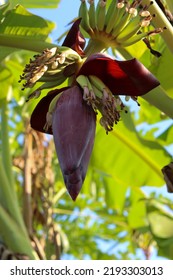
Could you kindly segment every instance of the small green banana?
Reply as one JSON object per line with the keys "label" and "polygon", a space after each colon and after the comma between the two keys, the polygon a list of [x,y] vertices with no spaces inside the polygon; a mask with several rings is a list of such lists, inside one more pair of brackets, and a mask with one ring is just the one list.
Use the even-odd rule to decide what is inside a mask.
{"label": "small green banana", "polygon": [[116,3],[113,1],[112,0],[107,9],[105,21],[105,25],[107,26],[109,21],[110,21],[110,18],[112,14],[115,7],[116,7]]}
{"label": "small green banana", "polygon": [[[111,93],[111,92],[107,86],[96,76],[92,75],[88,75],[90,76],[88,77],[92,86],[94,86],[102,93],[103,91],[105,88],[107,92]],[[102,96],[102,94],[100,95],[100,93],[98,97],[101,98]]]}
{"label": "small green banana", "polygon": [[110,34],[109,33],[111,32],[115,25],[116,24],[120,9],[118,9],[116,4],[113,0],[110,5],[106,14],[105,24],[106,28],[106,33]]}
{"label": "small green banana", "polygon": [[49,106],[48,112],[51,113],[53,112],[58,99],[59,99],[63,92],[62,90],[62,93],[57,94],[50,103]]}
{"label": "small green banana", "polygon": [[90,92],[94,91],[93,90],[92,86],[88,77],[86,75],[87,86]]}
{"label": "small green banana", "polygon": [[116,6],[118,10],[118,15],[115,25],[116,27],[117,23],[118,25],[121,20],[126,11],[126,7],[124,1],[120,2],[120,4],[117,0],[118,4],[117,2]]}
{"label": "small green banana", "polygon": [[[131,14],[125,11],[125,10],[124,8],[124,12],[123,12],[121,17],[119,21],[118,23],[117,21],[117,23],[112,31],[112,36],[115,37],[119,34],[120,34],[121,30],[127,25],[131,17]],[[123,11],[123,8],[122,9]]]}
{"label": "small green banana", "polygon": [[97,27],[99,31],[103,31],[104,29],[105,24],[106,12],[106,0],[100,0],[97,5],[96,12],[96,21]]}
{"label": "small green banana", "polygon": [[87,81],[86,76],[82,75],[79,75],[76,79],[76,80],[80,86],[84,89],[84,87],[88,87],[88,85]]}
{"label": "small green banana", "polygon": [[145,38],[147,35],[148,37],[148,33],[146,32],[144,32],[133,36],[127,40],[124,41],[120,44],[124,47],[129,46],[136,43],[141,40]]}
{"label": "small green banana", "polygon": [[92,86],[87,76],[81,75],[79,76],[78,76],[76,80],[77,80],[78,84],[83,88],[83,100],[85,100],[88,105],[92,106],[94,110],[97,109],[96,102],[96,98],[95,91],[94,91]]}
{"label": "small green banana", "polygon": [[64,63],[66,59],[72,60],[75,61],[73,60],[77,61],[81,59],[79,54],[75,51],[69,48],[68,49],[63,51],[64,52],[60,53],[64,55]]}
{"label": "small green banana", "polygon": [[105,88],[106,88],[106,86],[97,76],[93,75],[89,75],[89,79],[93,85],[101,91]]}
{"label": "small green banana", "polygon": [[124,27],[120,33],[116,38],[117,42],[125,41],[126,40],[130,38],[136,34],[141,28],[140,21],[140,17],[138,16],[137,15],[134,19],[130,20],[130,22]]}
{"label": "small green banana", "polygon": [[45,132],[49,130],[48,129],[52,126],[52,117],[56,104],[58,100],[62,94],[63,92],[62,90],[62,93],[60,93],[54,97],[52,101],[50,102],[48,111],[46,115],[46,122],[43,128],[43,129]]}
{"label": "small green banana", "polygon": [[[59,55],[63,54],[64,56],[64,54],[68,56],[70,54],[74,54],[76,57],[79,56],[77,52],[68,47],[62,46],[59,47],[58,45],[56,52],[56,54],[61,54]],[[53,48],[51,49],[49,50],[51,50],[55,49]]]}
{"label": "small green banana", "polygon": [[81,19],[80,25],[82,25],[80,26],[84,29],[85,33],[86,31],[89,35],[92,30],[89,22],[89,16],[87,7],[86,2],[85,0],[81,0],[81,4],[79,10],[79,16]]}
{"label": "small green banana", "polygon": [[89,17],[89,23],[92,29],[95,30],[96,28],[96,12],[95,7],[94,0],[90,0],[89,2],[90,6],[88,11]]}
{"label": "small green banana", "polygon": [[102,91],[97,88],[92,82],[90,78],[90,76],[88,77],[90,82],[90,83],[92,87],[92,89],[96,97],[100,100],[102,99],[102,95],[103,95]]}
{"label": "small green banana", "polygon": [[61,84],[62,79],[63,81],[64,76],[62,72],[58,70],[59,71],[57,71],[53,73],[51,71],[49,74],[49,71],[42,76],[39,81],[40,82],[51,82],[55,81],[59,83],[59,80]]}
{"label": "small green banana", "polygon": [[51,88],[49,89],[51,89],[63,83],[66,79],[66,77],[64,77],[60,80],[61,79],[57,80],[57,79],[53,81],[46,82],[43,84],[30,94],[29,95],[26,100],[27,103],[30,99],[34,98],[38,98],[40,95],[42,90],[47,89]]}

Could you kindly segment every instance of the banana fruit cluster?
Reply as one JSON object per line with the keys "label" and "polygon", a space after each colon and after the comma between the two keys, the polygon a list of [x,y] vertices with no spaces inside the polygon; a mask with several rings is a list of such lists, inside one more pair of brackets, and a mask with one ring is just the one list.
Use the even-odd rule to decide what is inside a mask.
{"label": "banana fruit cluster", "polygon": [[[70,76],[73,74],[72,71],[75,71],[75,64],[82,60],[78,53],[67,47],[63,46],[61,47],[54,47],[50,49],[46,49],[40,54],[35,55],[33,60],[31,59],[29,64],[26,65],[22,75],[21,74],[19,82],[24,81],[26,82],[23,85],[23,90],[26,88],[32,88],[38,81],[43,83],[42,85],[29,95],[27,101],[32,98],[40,96],[42,90],[45,89],[52,88],[61,84]],[[67,71],[64,72],[65,68]],[[68,72],[67,70],[68,65]]]}
{"label": "banana fruit cluster", "polygon": [[83,90],[83,98],[87,103],[89,105],[96,111],[99,110],[102,116],[100,120],[100,124],[105,128],[106,132],[107,133],[113,129],[114,124],[117,124],[120,119],[120,113],[125,107],[122,101],[118,95],[113,95],[109,88],[97,77],[93,75],[86,76],[82,75],[79,75],[76,80]]}
{"label": "banana fruit cluster", "polygon": [[149,6],[145,6],[141,7],[142,0],[132,0],[134,1],[126,0],[112,0],[109,6],[107,7],[106,0],[99,0],[95,7],[94,0],[88,0],[89,8],[87,6],[86,0],[81,0],[81,3],[79,11],[79,16],[81,19],[81,29],[86,33],[93,39],[100,39],[105,43],[105,47],[115,47],[119,46],[124,47],[131,45],[146,37],[150,35],[154,35],[163,31],[162,27],[150,31],[146,28],[151,24],[152,16],[148,10]]}

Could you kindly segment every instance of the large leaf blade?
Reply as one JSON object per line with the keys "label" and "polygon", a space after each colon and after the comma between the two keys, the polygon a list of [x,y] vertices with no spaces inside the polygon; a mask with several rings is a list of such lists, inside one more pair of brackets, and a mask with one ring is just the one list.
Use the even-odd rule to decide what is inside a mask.
{"label": "large leaf blade", "polygon": [[45,40],[54,27],[54,23],[53,23],[33,14],[26,10],[23,6],[19,5],[18,4],[15,8],[7,12],[1,24],[0,25],[0,34],[11,36],[15,36],[13,40],[17,40],[17,37],[27,37],[32,38],[36,40]]}
{"label": "large leaf blade", "polygon": [[12,3],[13,7],[14,6],[18,4],[20,4],[27,8],[47,8],[45,9],[50,8],[48,9],[52,8],[56,8],[58,5],[60,1],[61,0],[49,0],[51,1],[43,0],[28,0],[30,1],[22,0],[13,0]]}
{"label": "large leaf blade", "polygon": [[155,141],[142,139],[137,133],[131,118],[129,114],[127,116],[123,116],[124,121],[120,123],[115,127],[113,132],[106,136],[103,128],[98,128],[98,131],[96,137],[92,162],[93,168],[100,170],[111,176],[124,185],[140,187],[145,185],[152,186],[160,186],[164,184],[163,178],[161,173],[161,169],[165,163],[169,162],[171,158],[164,148]]}

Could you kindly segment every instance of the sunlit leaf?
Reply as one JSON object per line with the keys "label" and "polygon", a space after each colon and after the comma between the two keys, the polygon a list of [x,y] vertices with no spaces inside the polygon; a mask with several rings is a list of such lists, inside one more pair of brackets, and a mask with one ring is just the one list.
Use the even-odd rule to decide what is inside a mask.
{"label": "sunlit leaf", "polygon": [[131,192],[130,197],[131,205],[130,210],[128,216],[128,220],[130,227],[135,228],[139,228],[143,227],[147,225],[146,212],[146,208],[144,199],[145,197],[144,193],[139,189],[137,188],[131,188]]}
{"label": "sunlit leaf", "polygon": [[161,256],[165,257],[171,260],[173,259],[173,238],[163,239],[159,238],[155,238],[155,239],[157,243],[158,249],[159,247],[158,251],[158,255]]}
{"label": "sunlit leaf", "polygon": [[137,133],[134,126],[129,114],[123,116],[124,121],[119,123],[114,129],[113,132],[106,135],[103,128],[99,127],[96,136],[93,155],[92,166],[106,173],[116,180],[124,185],[129,186],[137,186],[139,187],[144,185],[159,186],[163,185],[164,183],[161,171],[163,164],[170,160],[170,156],[165,151],[162,146],[155,141],[147,140],[141,138]]}
{"label": "sunlit leaf", "polygon": [[106,202],[107,206],[118,211],[120,214],[123,211],[125,202],[127,189],[128,187],[121,182],[119,182],[116,180],[108,176],[107,175],[104,179],[105,197]]}
{"label": "sunlit leaf", "polygon": [[0,99],[2,99],[6,97],[10,87],[11,87],[11,83],[13,79],[13,77],[11,73],[8,69],[1,67],[0,68],[0,84],[1,88],[0,95]]}
{"label": "sunlit leaf", "polygon": [[2,20],[4,16],[3,15],[8,8],[9,4],[8,2],[7,4],[1,5],[0,8],[0,20]]}
{"label": "sunlit leaf", "polygon": [[173,237],[173,219],[172,219],[167,216],[166,216],[158,211],[154,211],[148,214],[148,218],[152,232],[155,236],[162,238],[168,238]]}
{"label": "sunlit leaf", "polygon": [[[134,105],[132,109],[133,113],[124,114],[121,121],[115,126],[113,131],[107,135],[102,127],[98,123],[93,154],[82,191],[76,201],[72,202],[65,188],[54,145],[50,151],[45,153],[41,160],[40,156],[49,143],[45,141],[47,135],[42,143],[36,131],[34,133],[32,147],[38,146],[38,153],[33,153],[29,163],[30,171],[27,170],[28,162],[28,156],[22,147],[26,136],[25,125],[29,119],[33,109],[42,96],[37,99],[25,102],[27,96],[34,88],[22,91],[22,84],[17,84],[23,68],[33,55],[29,51],[21,50],[21,41],[34,46],[38,43],[42,52],[42,44],[48,41],[48,37],[54,26],[53,23],[30,13],[26,8],[56,8],[60,1],[56,0],[47,1],[35,0],[26,1],[22,0],[9,2],[9,7],[0,6],[0,60],[4,59],[0,69],[1,98],[5,98],[10,89],[12,89],[9,106],[8,121],[10,151],[14,164],[13,168],[14,174],[15,187],[19,200],[20,209],[23,209],[23,191],[25,183],[25,176],[31,173],[32,177],[32,198],[33,230],[32,238],[36,237],[42,245],[46,238],[46,257],[55,259],[55,248],[53,239],[57,238],[62,259],[132,259],[144,258],[143,245],[139,242],[138,237],[145,243],[145,236],[149,236],[149,245],[157,250],[159,256],[173,259],[173,232],[172,197],[164,198],[165,193],[158,197],[155,188],[152,194],[144,194],[140,187],[145,186],[162,186],[164,182],[161,168],[172,160],[170,154],[164,148],[172,143],[173,126],[166,127],[160,111],[142,99],[138,100],[141,105],[138,114]],[[159,78],[162,86],[172,98],[173,96],[172,66],[173,58],[160,35],[150,37],[151,46],[162,54],[161,58],[154,57],[142,41],[120,52],[125,59],[136,57]],[[16,225],[11,240],[8,228],[12,229],[10,219],[4,219],[5,227],[0,232],[0,239],[8,243],[9,248],[22,252],[24,248],[18,249],[18,239],[13,238],[16,232]],[[159,137],[155,134],[157,127],[163,127],[162,132]],[[14,42],[18,42],[18,49],[11,47]],[[8,197],[4,199],[1,195],[1,199],[3,206]],[[150,203],[155,195],[157,198],[154,204]],[[142,130],[138,125],[146,123],[147,127],[141,126]],[[57,231],[56,236],[51,235],[53,230]],[[107,0],[107,5],[111,4],[111,0]],[[22,241],[25,247],[25,241],[23,237]],[[43,96],[48,92],[44,90]],[[8,241],[6,231],[9,237]]]}
{"label": "sunlit leaf", "polygon": [[[173,60],[173,56],[169,49],[165,47],[162,53],[162,55],[156,62],[152,64],[150,68],[154,73],[166,91],[166,92],[169,96],[173,98],[173,83],[172,74]],[[164,72],[163,70],[164,68]]]}
{"label": "sunlit leaf", "polygon": [[[44,20],[44,19],[27,11],[23,6],[19,5],[13,9],[9,11],[6,14],[3,20],[0,25],[0,34],[12,36],[26,37],[33,38],[36,40],[41,40],[39,39],[45,40],[47,37],[50,31],[54,28],[54,24],[52,22]],[[15,39],[13,40],[17,40],[17,38]]]}
{"label": "sunlit leaf", "polygon": [[149,124],[153,124],[159,122],[157,121],[161,121],[161,113],[158,109],[147,102],[142,98],[139,98],[140,108],[140,109],[137,114],[137,119],[135,119],[135,123],[138,124],[143,122],[147,122]]}
{"label": "sunlit leaf", "polygon": [[[22,6],[18,4],[14,9],[10,10],[5,14],[3,19],[0,25],[0,60],[1,60],[11,53],[16,50],[16,48],[22,49],[23,46],[20,47],[19,41],[26,44],[26,50],[29,44],[33,46],[37,40],[41,42],[46,40],[49,34],[55,26],[54,23],[51,22],[33,14],[28,11]],[[15,47],[11,48],[10,41],[12,45],[15,45]]]}
{"label": "sunlit leaf", "polygon": [[61,0],[52,0],[48,1],[44,0],[27,0],[29,1],[23,0],[13,0],[12,2],[13,6],[18,5],[16,4],[20,4],[27,8],[56,8],[58,5],[60,1]]}

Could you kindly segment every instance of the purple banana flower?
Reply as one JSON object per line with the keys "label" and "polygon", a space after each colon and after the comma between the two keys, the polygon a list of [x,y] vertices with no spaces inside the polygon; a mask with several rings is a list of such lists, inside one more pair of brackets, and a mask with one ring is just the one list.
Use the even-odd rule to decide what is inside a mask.
{"label": "purple banana flower", "polygon": [[92,108],[85,103],[82,96],[82,90],[78,86],[74,86],[63,92],[63,94],[59,98],[56,104],[54,112],[53,111],[52,127],[55,145],[60,165],[63,175],[65,183],[67,187],[69,193],[73,200],[75,200],[82,186],[86,173],[94,142],[95,135],[96,119],[96,115]]}
{"label": "purple banana flower", "polygon": [[92,107],[87,105],[83,99],[81,87],[77,86],[52,91],[39,102],[32,114],[31,119],[31,127],[44,133],[44,128],[46,121],[46,116],[50,102],[59,94],[60,94],[52,114],[52,124],[48,128],[47,133],[53,134],[57,154],[67,189],[73,200],[75,200],[82,186],[85,177],[94,143],[96,122],[96,115]]}

